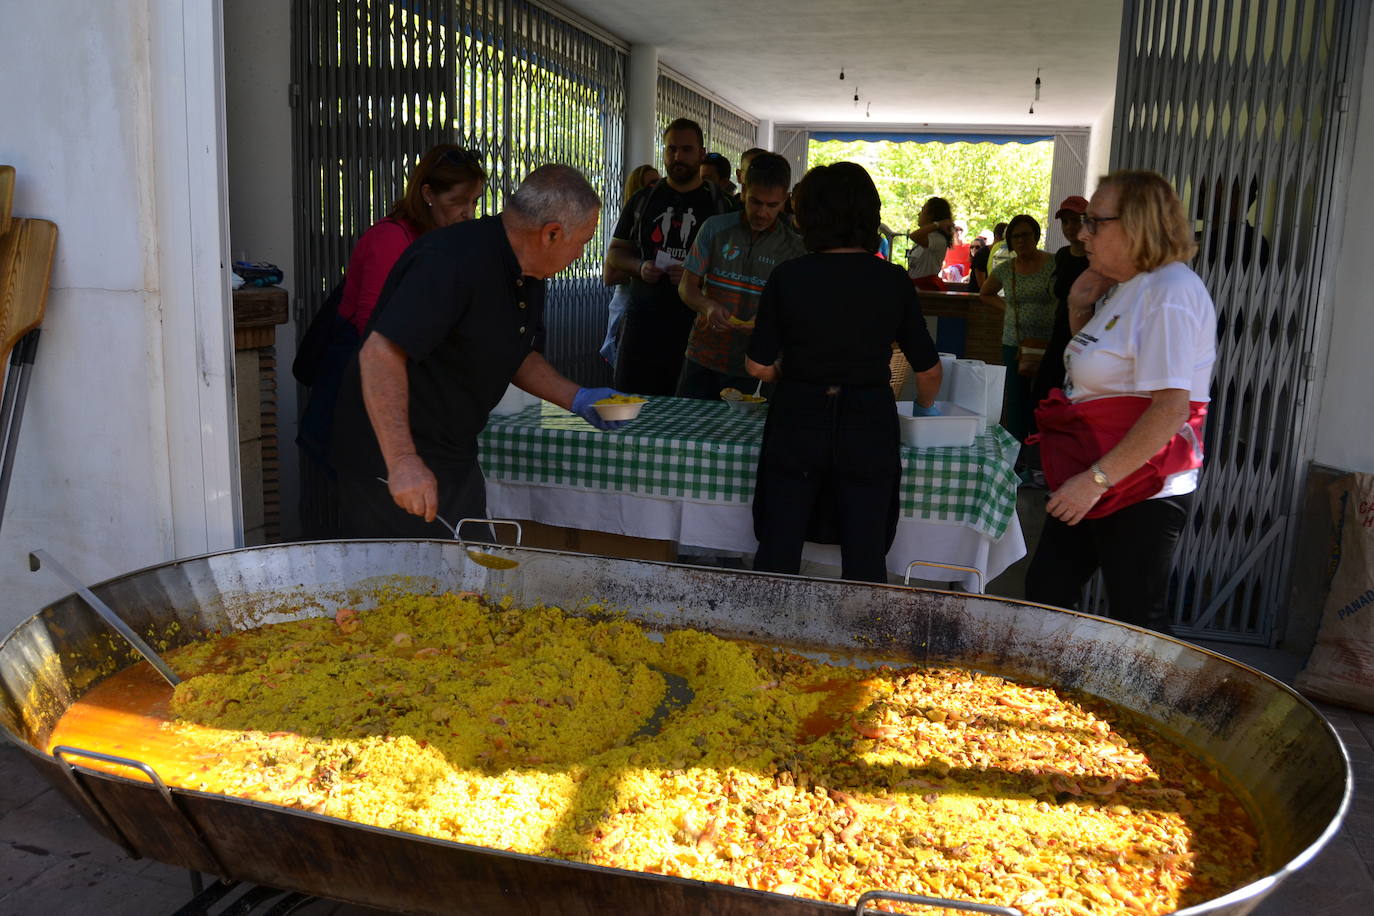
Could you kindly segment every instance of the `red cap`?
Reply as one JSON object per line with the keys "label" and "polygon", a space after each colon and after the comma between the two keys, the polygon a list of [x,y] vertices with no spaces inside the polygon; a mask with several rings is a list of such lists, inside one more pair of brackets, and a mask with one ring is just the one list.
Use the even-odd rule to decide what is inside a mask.
{"label": "red cap", "polygon": [[1055,215],[1056,220],[1067,214],[1072,215],[1081,215],[1085,213],[1089,202],[1083,197],[1078,195],[1073,195],[1064,199]]}

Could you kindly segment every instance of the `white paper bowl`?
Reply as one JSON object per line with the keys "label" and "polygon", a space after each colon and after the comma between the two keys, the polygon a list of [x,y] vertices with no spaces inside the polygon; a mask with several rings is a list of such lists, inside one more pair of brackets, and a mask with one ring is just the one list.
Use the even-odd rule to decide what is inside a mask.
{"label": "white paper bowl", "polygon": [[723,399],[736,413],[746,414],[754,413],[767,405],[767,400],[751,401]]}
{"label": "white paper bowl", "polygon": [[[766,399],[761,398],[757,400],[745,400],[746,395],[738,390],[728,386],[720,391],[721,399],[735,411],[742,414],[754,413],[766,404]],[[728,393],[734,397],[727,396]]]}
{"label": "white paper bowl", "polygon": [[641,401],[636,403],[620,404],[593,404],[595,410],[602,419],[608,421],[628,421],[636,418],[647,401]]}

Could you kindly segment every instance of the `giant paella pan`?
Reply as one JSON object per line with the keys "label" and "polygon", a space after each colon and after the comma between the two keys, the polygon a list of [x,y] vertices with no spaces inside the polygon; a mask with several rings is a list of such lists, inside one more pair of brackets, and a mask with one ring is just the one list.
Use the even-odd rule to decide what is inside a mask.
{"label": "giant paella pan", "polygon": [[[165,564],[105,582],[92,590],[134,627],[170,651],[221,634],[372,609],[397,594],[473,594],[502,607],[560,606],[570,615],[615,616],[658,632],[695,630],[845,667],[947,665],[1084,695],[1135,716],[1214,763],[1246,806],[1260,845],[1260,867],[1242,884],[1178,912],[1247,913],[1284,878],[1309,860],[1335,832],[1350,800],[1350,771],[1340,740],[1318,712],[1299,695],[1257,671],[1179,641],[1092,617],[990,597],[716,570],[505,547],[497,562],[458,543],[434,541],[348,541],[244,549]],[[53,729],[83,697],[134,667],[138,657],[73,595],[44,608],[0,642],[0,725],[31,761],[97,828],[132,854],[195,870],[409,913],[657,913],[800,914],[869,911],[884,894],[835,902],[774,884],[763,889],[448,840],[332,816],[324,806],[311,809],[183,787],[133,755],[109,754],[110,747],[53,748]],[[829,796],[853,808],[850,832],[860,817],[854,802],[832,789]],[[1054,787],[1084,795],[1072,781]]]}

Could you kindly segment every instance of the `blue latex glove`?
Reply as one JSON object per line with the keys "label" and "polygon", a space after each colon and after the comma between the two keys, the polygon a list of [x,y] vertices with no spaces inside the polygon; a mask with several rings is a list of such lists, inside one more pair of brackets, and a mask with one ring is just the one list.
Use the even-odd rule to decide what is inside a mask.
{"label": "blue latex glove", "polygon": [[929,417],[940,416],[940,412],[933,402],[930,407],[923,407],[913,399],[912,406],[912,413],[913,417]]}
{"label": "blue latex glove", "polygon": [[605,387],[597,388],[584,388],[578,390],[573,400],[571,412],[581,417],[589,423],[601,430],[614,430],[623,426],[626,421],[609,421],[602,419],[594,406],[596,401],[611,397],[621,393],[612,388]]}

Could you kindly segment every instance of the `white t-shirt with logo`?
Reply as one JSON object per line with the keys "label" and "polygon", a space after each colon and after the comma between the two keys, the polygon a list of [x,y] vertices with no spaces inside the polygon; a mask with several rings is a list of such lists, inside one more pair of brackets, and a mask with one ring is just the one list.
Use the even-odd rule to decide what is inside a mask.
{"label": "white t-shirt with logo", "polygon": [[[1216,354],[1216,318],[1214,304],[1200,278],[1182,262],[1173,262],[1119,284],[1097,303],[1095,315],[1074,337],[1065,351],[1065,395],[1074,402],[1121,395],[1146,397],[1161,389],[1185,389],[1193,402],[1209,402],[1211,373]],[[1170,476],[1154,499],[1194,491],[1200,472],[1195,469]],[[1180,432],[1191,437],[1191,428],[1185,425]],[[1200,452],[1201,442],[1193,445]]]}

